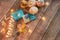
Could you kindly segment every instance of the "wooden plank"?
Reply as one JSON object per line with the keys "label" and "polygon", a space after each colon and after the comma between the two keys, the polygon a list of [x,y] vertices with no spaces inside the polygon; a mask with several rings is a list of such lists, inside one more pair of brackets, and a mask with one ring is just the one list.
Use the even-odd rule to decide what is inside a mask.
{"label": "wooden plank", "polygon": [[[49,8],[44,16],[46,17],[46,21],[42,21],[42,22],[38,24],[36,28],[30,37],[29,40],[40,40],[38,39],[42,40],[41,39],[44,33],[48,27],[48,26],[56,13],[59,5],[57,2],[57,4],[53,3]],[[54,6],[54,7],[53,8],[53,6]]]}
{"label": "wooden plank", "polygon": [[60,40],[60,31],[59,31],[55,39],[56,40]]}
{"label": "wooden plank", "polygon": [[4,15],[8,14],[7,13],[15,2],[17,0],[9,0],[11,1],[5,0],[1,0],[0,3],[1,1],[0,6],[0,23],[2,19],[3,19]]}
{"label": "wooden plank", "polygon": [[59,8],[55,16],[49,26],[46,32],[45,33],[45,34],[42,40],[60,40],[60,34],[59,36],[60,28],[60,8]]}
{"label": "wooden plank", "polygon": [[[6,14],[7,16],[8,18],[11,13],[10,9],[13,9],[15,10],[14,11],[18,9],[19,5],[18,2],[19,4],[19,0],[1,0],[0,3],[1,1],[0,6],[0,30],[3,28],[1,24],[2,21],[5,20],[4,18]],[[8,39],[4,38],[5,37],[2,33],[3,37],[1,35],[0,37],[2,37],[0,40],[2,39],[3,40],[7,39],[6,40]],[[13,38],[12,36],[11,40]],[[16,9],[14,9],[14,8],[15,8]],[[8,20],[6,20],[6,21],[7,21]]]}
{"label": "wooden plank", "polygon": [[[29,38],[31,34],[34,30],[35,28],[38,24],[41,18],[41,17],[48,7],[47,7],[40,9],[38,14],[35,16],[37,16],[36,20],[31,22],[28,24],[26,25],[29,25],[29,29],[33,31],[31,33],[27,32],[23,34],[20,34],[19,37],[18,35],[16,39],[19,40],[29,40]],[[50,1],[51,0],[49,0],[49,1]],[[41,10],[41,11],[40,12],[40,10]],[[43,13],[42,14],[42,12],[43,12]],[[23,37],[22,38],[22,36],[23,36]]]}

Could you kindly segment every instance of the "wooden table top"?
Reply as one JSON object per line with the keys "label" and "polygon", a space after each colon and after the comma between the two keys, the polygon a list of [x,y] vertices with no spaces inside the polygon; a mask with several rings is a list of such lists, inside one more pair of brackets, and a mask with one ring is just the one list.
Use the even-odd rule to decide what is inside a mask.
{"label": "wooden table top", "polygon": [[[59,14],[60,13],[58,9],[60,9],[58,6],[59,6],[58,0],[57,2],[54,0],[54,2],[53,3],[51,3],[51,5],[48,8],[45,13],[42,13],[42,11],[44,11],[43,7],[42,10],[39,12],[39,14],[36,15],[37,16],[37,19],[35,21],[30,22],[28,25],[29,25],[31,30],[33,30],[31,34],[26,33],[23,35],[22,34],[16,37],[16,39],[14,39],[14,40],[55,40],[56,39],[56,40],[60,40],[60,36],[58,36],[60,32],[60,29],[59,29],[60,28],[59,26],[60,26],[59,24],[60,24],[60,21],[59,20],[60,20],[59,18],[60,18],[60,16],[59,16],[60,14]],[[10,13],[10,11],[9,11],[12,8],[17,10],[19,6],[18,5],[20,5],[18,4],[18,5],[16,5],[18,1],[17,2],[13,0],[6,0],[4,1],[4,0],[2,0],[0,1],[0,20],[6,13]],[[47,18],[46,21],[41,20],[41,18],[40,18],[41,16],[45,16]],[[13,4],[14,2],[16,3],[13,6],[11,4]],[[13,38],[9,40],[13,40]],[[1,28],[1,25],[0,25],[0,28]],[[4,40],[4,39],[1,39],[1,40]],[[58,15],[57,17],[56,15]],[[2,36],[0,36],[1,38]],[[22,36],[24,37],[22,38]],[[53,6],[55,6],[53,7]],[[56,13],[56,12],[58,12]],[[59,13],[57,14],[57,13]],[[56,23],[54,24],[54,23]],[[55,29],[57,29],[55,30]],[[52,31],[52,30],[54,30]],[[52,35],[54,35],[52,36]],[[49,0],[50,1],[50,0]],[[58,10],[58,11],[57,11]],[[7,14],[8,15],[8,14]],[[44,15],[43,14],[44,14]],[[0,23],[1,24],[1,23]]]}

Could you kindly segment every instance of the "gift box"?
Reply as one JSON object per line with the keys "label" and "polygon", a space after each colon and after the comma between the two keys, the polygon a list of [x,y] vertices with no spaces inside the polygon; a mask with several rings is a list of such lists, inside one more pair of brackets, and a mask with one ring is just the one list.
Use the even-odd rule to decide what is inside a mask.
{"label": "gift box", "polygon": [[36,19],[36,16],[32,14],[27,14],[23,16],[23,19],[25,23],[27,23]]}
{"label": "gift box", "polygon": [[23,16],[24,23],[26,23],[30,22],[29,15],[27,14]]}
{"label": "gift box", "polygon": [[11,14],[13,16],[14,20],[18,21],[20,19],[24,16],[24,14],[23,10],[17,10],[17,11]]}
{"label": "gift box", "polygon": [[36,16],[32,14],[27,15],[29,16],[30,21],[32,21],[36,19]]}

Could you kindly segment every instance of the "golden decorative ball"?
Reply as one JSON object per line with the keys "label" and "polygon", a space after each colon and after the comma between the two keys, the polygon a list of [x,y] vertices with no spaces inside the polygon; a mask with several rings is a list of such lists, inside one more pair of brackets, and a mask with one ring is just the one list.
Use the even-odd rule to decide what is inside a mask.
{"label": "golden decorative ball", "polygon": [[30,8],[29,11],[30,14],[36,14],[38,12],[38,8],[34,6]]}

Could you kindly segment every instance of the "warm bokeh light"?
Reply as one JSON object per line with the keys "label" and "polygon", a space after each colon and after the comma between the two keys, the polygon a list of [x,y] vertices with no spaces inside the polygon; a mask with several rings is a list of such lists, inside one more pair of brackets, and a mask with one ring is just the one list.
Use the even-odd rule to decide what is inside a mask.
{"label": "warm bokeh light", "polygon": [[27,31],[30,33],[32,33],[32,30],[30,29]]}
{"label": "warm bokeh light", "polygon": [[8,33],[7,31],[7,35],[10,35],[9,31]]}
{"label": "warm bokeh light", "polygon": [[7,25],[11,28],[13,28],[14,25],[12,24]]}
{"label": "warm bokeh light", "polygon": [[46,6],[50,6],[48,5],[51,3],[47,2],[45,4]]}
{"label": "warm bokeh light", "polygon": [[11,24],[10,22],[9,24]]}
{"label": "warm bokeh light", "polygon": [[12,22],[10,19],[9,22]]}
{"label": "warm bokeh light", "polygon": [[9,26],[12,26],[10,27],[15,26],[11,23],[9,23]]}
{"label": "warm bokeh light", "polygon": [[10,24],[9,27],[11,26]]}
{"label": "warm bokeh light", "polygon": [[16,21],[12,18],[10,18],[11,20],[9,21],[14,22]]}
{"label": "warm bokeh light", "polygon": [[3,27],[6,27],[7,25],[5,21],[3,21],[1,22]]}
{"label": "warm bokeh light", "polygon": [[12,35],[11,32],[7,32],[7,35]]}
{"label": "warm bokeh light", "polygon": [[9,37],[7,34],[6,37]]}
{"label": "warm bokeh light", "polygon": [[8,30],[9,33],[12,31]]}
{"label": "warm bokeh light", "polygon": [[42,20],[45,21],[46,19],[46,17],[42,17]]}
{"label": "warm bokeh light", "polygon": [[0,31],[4,33],[5,33],[5,29],[4,28]]}
{"label": "warm bokeh light", "polygon": [[14,9],[9,10],[12,12],[14,12]]}
{"label": "warm bokeh light", "polygon": [[14,30],[12,28],[8,28],[10,30]]}

